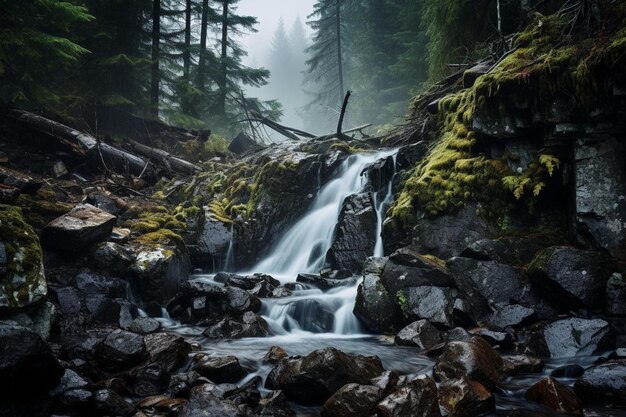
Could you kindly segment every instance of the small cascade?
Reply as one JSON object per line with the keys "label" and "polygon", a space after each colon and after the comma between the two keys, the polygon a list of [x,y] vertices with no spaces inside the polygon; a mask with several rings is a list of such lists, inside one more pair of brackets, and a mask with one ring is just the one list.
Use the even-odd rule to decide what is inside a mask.
{"label": "small cascade", "polygon": [[395,153],[390,157],[394,158],[392,163],[393,171],[387,185],[386,193],[383,199],[379,203],[379,193],[375,192],[373,198],[377,219],[376,235],[375,236],[376,242],[373,256],[380,257],[384,256],[383,240],[382,238],[383,216],[385,208],[389,206],[393,200],[393,184],[396,174],[396,161],[397,153]]}
{"label": "small cascade", "polygon": [[395,150],[388,150],[366,155],[353,155],[343,162],[337,177],[323,186],[314,201],[312,207],[306,215],[294,225],[278,243],[271,254],[253,268],[253,272],[261,272],[270,274],[284,281],[293,281],[299,273],[314,273],[319,271],[324,265],[326,254],[332,243],[334,229],[345,198],[362,190],[364,184],[362,173],[366,167],[378,160],[395,154]]}
{"label": "small cascade", "polygon": [[226,272],[235,272],[235,265],[234,240],[234,225],[231,224],[230,239],[226,254],[224,266],[223,271]]}

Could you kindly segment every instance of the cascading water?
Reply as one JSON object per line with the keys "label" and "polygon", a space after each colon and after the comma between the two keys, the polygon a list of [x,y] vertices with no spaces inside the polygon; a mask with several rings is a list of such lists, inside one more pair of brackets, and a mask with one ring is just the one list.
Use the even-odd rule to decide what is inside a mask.
{"label": "cascading water", "polygon": [[234,241],[233,243],[234,235],[234,225],[231,225],[230,236],[231,236],[227,250],[225,259],[224,272],[232,272],[235,270],[234,249]]}
{"label": "cascading water", "polygon": [[393,171],[387,185],[385,197],[378,203],[379,198],[378,193],[374,193],[374,203],[377,219],[377,223],[375,239],[376,239],[374,254],[375,257],[380,257],[384,256],[382,233],[383,219],[384,210],[393,200],[393,184],[396,174],[396,161],[397,153],[391,154],[392,160],[392,169]]}

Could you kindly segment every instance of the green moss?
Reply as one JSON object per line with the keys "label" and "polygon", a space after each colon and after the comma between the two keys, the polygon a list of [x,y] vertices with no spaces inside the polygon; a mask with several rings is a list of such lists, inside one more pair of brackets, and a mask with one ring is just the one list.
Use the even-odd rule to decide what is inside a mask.
{"label": "green moss", "polygon": [[408,300],[406,292],[404,290],[400,290],[396,292],[396,301],[402,312],[406,315],[408,314]]}
{"label": "green moss", "polygon": [[134,242],[152,249],[158,249],[162,250],[165,256],[168,257],[174,255],[172,248],[176,248],[180,252],[186,252],[184,240],[180,235],[168,229],[160,229],[157,231],[144,234],[135,239]]}

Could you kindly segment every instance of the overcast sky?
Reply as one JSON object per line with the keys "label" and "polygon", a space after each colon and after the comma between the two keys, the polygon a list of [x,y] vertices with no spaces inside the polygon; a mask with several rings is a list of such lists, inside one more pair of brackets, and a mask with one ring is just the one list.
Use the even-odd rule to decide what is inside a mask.
{"label": "overcast sky", "polygon": [[300,16],[303,22],[306,22],[306,18],[313,10],[313,5],[316,0],[241,0],[238,4],[238,9],[237,13],[241,15],[248,15],[257,17],[259,23],[257,26],[258,32],[247,35],[241,39],[242,44],[246,46],[250,56],[245,60],[246,64],[253,63],[257,65],[265,65],[265,57],[280,18],[282,15],[288,31],[296,18]]}

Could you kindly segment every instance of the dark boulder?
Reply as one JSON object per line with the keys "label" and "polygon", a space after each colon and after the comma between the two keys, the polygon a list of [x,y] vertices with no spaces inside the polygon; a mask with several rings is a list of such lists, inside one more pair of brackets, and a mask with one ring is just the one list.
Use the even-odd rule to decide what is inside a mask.
{"label": "dark boulder", "polygon": [[499,354],[485,341],[480,338],[475,337],[470,341],[460,341],[450,342],[445,346],[442,354],[438,357],[433,370],[433,376],[437,382],[442,382],[455,379],[460,379],[466,377],[474,380],[489,388],[495,388],[501,378],[503,370],[503,362]]}
{"label": "dark boulder", "polygon": [[95,268],[101,271],[107,271],[113,274],[118,274],[122,275],[127,273],[131,265],[133,260],[132,258],[133,254],[131,250],[117,243],[111,242],[102,242],[95,247],[92,256],[92,262]]}
{"label": "dark boulder", "polygon": [[312,285],[322,290],[328,290],[333,288],[346,286],[350,286],[354,285],[357,281],[357,277],[346,279],[335,279],[322,277],[321,275],[311,274],[298,274],[296,281],[305,284]]}
{"label": "dark boulder", "polygon": [[400,290],[410,287],[427,286],[449,287],[454,285],[454,281],[448,272],[445,266],[445,262],[433,257],[420,255],[408,248],[402,248],[390,255],[389,260],[386,264],[382,275],[383,283],[391,293],[395,293]]}
{"label": "dark boulder", "polygon": [[613,271],[610,260],[598,252],[582,250],[569,247],[551,247],[540,252],[528,268],[528,272],[533,282],[545,298],[555,305],[566,311],[576,308],[584,307],[591,308],[602,308],[608,279]]}
{"label": "dark boulder", "polygon": [[155,319],[147,317],[140,317],[133,320],[130,324],[128,330],[134,333],[142,334],[146,334],[153,333],[159,330],[161,326],[160,322]]}
{"label": "dark boulder", "polygon": [[506,331],[502,330],[479,327],[480,328],[475,328],[469,331],[471,334],[479,336],[485,340],[493,346],[503,347],[507,347],[513,343],[515,339],[515,335],[512,330]]}
{"label": "dark boulder", "polygon": [[45,226],[42,235],[42,241],[46,246],[60,251],[77,252],[83,250],[93,243],[99,242],[104,240],[110,235],[117,220],[115,216],[89,204],[79,204],[68,213],[54,220]]}
{"label": "dark boulder", "polygon": [[539,235],[531,235],[529,236],[519,236],[504,237],[497,239],[482,239],[472,243],[465,248],[460,256],[483,261],[494,261],[499,263],[520,266],[524,266],[531,262],[539,251],[549,246],[555,240],[549,236]]}
{"label": "dark boulder", "polygon": [[585,369],[581,366],[577,364],[569,364],[558,367],[551,372],[550,376],[554,378],[578,378],[583,375]]}
{"label": "dark boulder", "polygon": [[128,283],[120,279],[86,271],[85,272],[78,273],[74,279],[74,287],[76,288],[85,295],[97,295],[106,296],[110,298],[125,298],[128,291]]}
{"label": "dark boulder", "polygon": [[38,334],[13,322],[0,322],[0,380],[4,381],[2,390],[0,390],[0,398],[12,399],[26,397],[34,397],[55,387],[64,375],[64,371],[52,354],[51,350]]}
{"label": "dark boulder", "polygon": [[503,365],[503,372],[508,375],[514,375],[534,373],[540,372],[544,367],[544,361],[537,357],[520,354],[516,354],[512,355],[502,355]]}
{"label": "dark boulder", "polygon": [[491,413],[495,411],[495,398],[488,389],[478,382],[465,378],[462,379],[450,380],[439,385],[439,404],[448,412],[450,416],[461,417],[471,417]]}
{"label": "dark boulder", "polygon": [[497,304],[495,306],[496,310],[489,319],[489,323],[492,325],[503,329],[507,327],[511,327],[517,329],[533,324],[537,317],[535,310],[531,308],[516,304]]}
{"label": "dark boulder", "polygon": [[378,387],[371,385],[346,384],[330,397],[323,405],[321,412],[321,417],[369,417],[376,414],[376,404],[383,398],[383,391]]}
{"label": "dark boulder", "polygon": [[418,417],[440,417],[441,415],[439,408],[437,395],[437,388],[434,381],[430,377],[422,376],[414,379],[389,395],[378,404],[377,408],[379,417],[403,417],[407,416]]}
{"label": "dark boulder", "polygon": [[264,356],[263,358],[263,362],[268,363],[274,364],[279,362],[280,360],[285,358],[289,356],[286,351],[282,348],[278,346],[272,346]]}
{"label": "dark boulder", "polygon": [[622,407],[626,406],[626,361],[623,360],[619,361],[612,361],[589,368],[583,374],[576,382],[574,387],[575,391],[585,403],[596,404],[596,403],[612,405]]}
{"label": "dark boulder", "polygon": [[613,315],[626,315],[626,281],[621,273],[614,273],[609,279],[607,283],[606,296],[606,313]]}
{"label": "dark boulder", "polygon": [[410,324],[401,330],[396,336],[394,340],[396,345],[407,346],[413,346],[427,350],[440,343],[443,341],[442,333],[426,320],[420,320]]}
{"label": "dark boulder", "polygon": [[326,255],[326,261],[333,269],[345,269],[357,273],[361,273],[363,262],[374,252],[377,218],[370,193],[362,193],[346,197],[335,229],[333,242]]}
{"label": "dark boulder", "polygon": [[411,287],[399,292],[397,297],[401,308],[406,317],[412,320],[426,319],[430,322],[449,327],[454,327],[454,320],[453,320],[456,297],[456,290],[445,287],[423,286]]}
{"label": "dark boulder", "polygon": [[493,310],[492,306],[499,303],[505,304],[525,301],[530,294],[530,282],[517,268],[491,261],[478,261],[473,259],[456,257],[448,261],[448,267],[454,278],[457,288],[465,297],[470,304],[476,320],[486,319],[490,316]]}
{"label": "dark boulder", "polygon": [[208,357],[202,356],[194,366],[193,370],[215,383],[235,383],[242,379],[246,374],[239,361],[236,357],[232,356],[216,357]]}
{"label": "dark boulder", "polygon": [[232,318],[227,317],[214,325],[207,328],[203,333],[204,336],[213,339],[237,339],[249,337],[265,337],[269,334],[267,323],[263,318],[252,312],[245,312],[240,320],[236,320]]}
{"label": "dark boulder", "polygon": [[334,348],[317,350],[304,357],[292,357],[281,360],[270,372],[264,386],[269,389],[281,389],[289,399],[304,404],[322,404],[343,386],[349,383],[353,383],[367,385],[370,380],[383,372],[382,364],[377,357],[369,357],[357,355],[348,355]]}
{"label": "dark boulder", "polygon": [[191,351],[191,346],[184,338],[172,333],[152,333],[144,337],[147,351],[151,362],[159,363],[168,373],[182,366],[187,362],[188,356]]}
{"label": "dark boulder", "polygon": [[135,368],[128,375],[130,391],[137,397],[143,397],[160,394],[168,388],[171,378],[171,377],[167,370],[159,363],[151,363],[146,365]]}
{"label": "dark boulder", "polygon": [[397,170],[403,170],[414,166],[416,162],[422,160],[428,151],[428,146],[426,142],[421,141],[416,143],[404,146],[399,149],[396,158]]}
{"label": "dark boulder", "polygon": [[125,400],[120,395],[109,389],[102,389],[94,392],[92,401],[96,414],[102,416],[114,416],[129,417],[135,415],[136,409],[133,405]]}
{"label": "dark boulder", "polygon": [[252,295],[247,291],[236,287],[227,287],[226,290],[227,303],[226,310],[231,313],[238,315],[248,312],[259,312],[261,307],[261,301],[256,296]]}
{"label": "dark boulder", "polygon": [[571,357],[581,355],[589,355],[607,350],[611,348],[613,344],[613,335],[610,326],[606,321],[599,319],[568,318],[552,322],[538,329],[538,331],[531,336],[529,343],[529,347],[535,354],[545,357]]}
{"label": "dark boulder", "polygon": [[354,309],[354,313],[369,331],[381,333],[382,332],[389,332],[398,327],[400,319],[400,313],[395,301],[395,294],[390,294],[383,285],[380,276],[371,273],[364,276],[363,281],[358,287],[355,305]]}
{"label": "dark boulder", "polygon": [[117,370],[131,367],[140,363],[148,358],[148,353],[144,339],[141,335],[122,330],[115,330],[107,335],[96,347],[95,352],[95,356],[99,364],[104,368],[108,370]]}
{"label": "dark boulder", "polygon": [[582,403],[573,391],[556,380],[552,378],[544,378],[529,388],[525,395],[526,399],[539,403],[553,410],[561,412],[577,414],[582,412]]}

